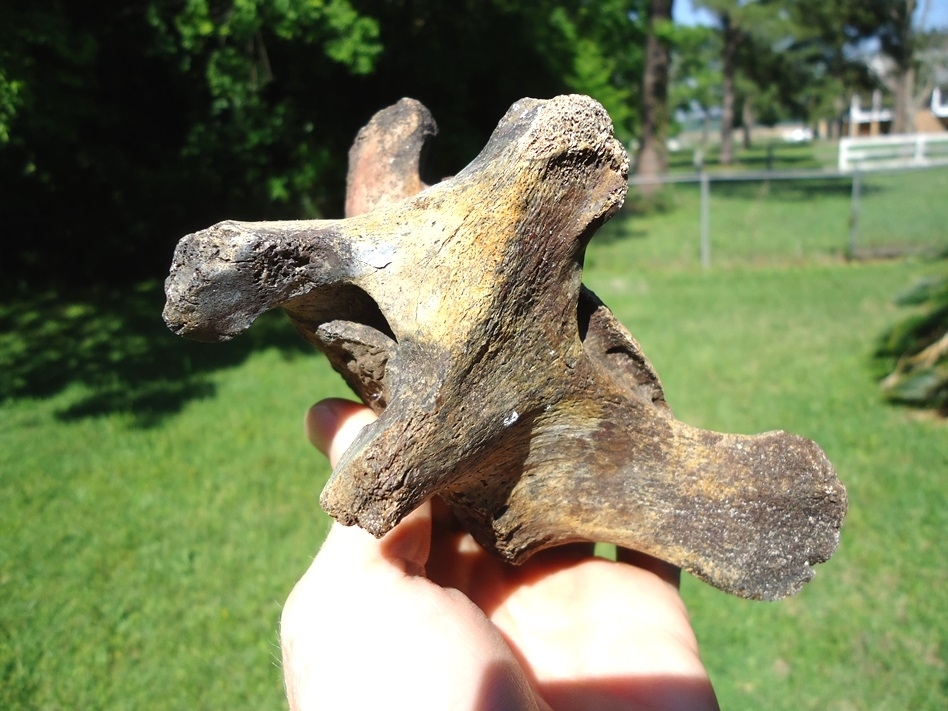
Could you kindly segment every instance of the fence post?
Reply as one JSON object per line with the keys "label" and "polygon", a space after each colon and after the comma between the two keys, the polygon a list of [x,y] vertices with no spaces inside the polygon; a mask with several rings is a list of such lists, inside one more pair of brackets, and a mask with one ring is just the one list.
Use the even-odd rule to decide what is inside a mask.
{"label": "fence post", "polygon": [[851,259],[855,257],[857,244],[859,221],[862,174],[861,168],[857,162],[853,174],[851,194],[851,204],[849,224],[849,239],[847,253],[847,258]]}
{"label": "fence post", "polygon": [[703,168],[700,173],[700,258],[701,264],[705,269],[709,268],[711,263],[710,242],[710,182],[708,173]]}
{"label": "fence post", "polygon": [[847,172],[850,168],[849,155],[852,139],[850,138],[841,138],[838,143],[838,172]]}

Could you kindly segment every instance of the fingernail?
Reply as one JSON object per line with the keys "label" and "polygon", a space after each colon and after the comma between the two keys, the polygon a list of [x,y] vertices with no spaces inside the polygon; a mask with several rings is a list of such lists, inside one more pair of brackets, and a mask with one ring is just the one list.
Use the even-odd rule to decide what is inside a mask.
{"label": "fingernail", "polygon": [[328,456],[332,437],[337,428],[338,416],[336,409],[327,404],[319,403],[310,408],[306,414],[304,427],[308,440],[323,454]]}

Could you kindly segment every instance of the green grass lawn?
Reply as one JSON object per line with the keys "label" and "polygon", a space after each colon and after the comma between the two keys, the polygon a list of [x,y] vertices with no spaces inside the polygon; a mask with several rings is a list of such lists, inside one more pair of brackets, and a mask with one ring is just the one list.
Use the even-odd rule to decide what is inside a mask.
{"label": "green grass lawn", "polygon": [[[37,307],[7,302],[2,311],[2,369],[7,399],[0,410],[0,709],[84,709],[281,708],[283,702],[276,627],[282,602],[316,550],[328,524],[317,499],[329,469],[303,438],[301,424],[304,408],[325,394],[343,394],[344,388],[280,316],[267,319],[247,342],[204,347],[175,338],[161,324],[159,289],[133,294],[100,294],[59,306],[50,298]],[[47,341],[26,321],[51,319]],[[98,329],[112,330],[109,339],[96,337]]]}
{"label": "green grass lawn", "polygon": [[[194,344],[173,337],[160,322],[161,286],[149,283],[136,290],[5,299],[0,315],[0,709],[283,709],[277,626],[282,602],[310,560],[328,526],[317,497],[329,470],[301,435],[302,412],[318,398],[346,393],[341,382],[277,314],[227,345]],[[765,260],[727,260],[701,271],[678,211],[611,226],[590,250],[586,280],[632,331],[656,366],[678,418],[702,427],[748,433],[780,428],[812,437],[824,447],[849,490],[850,508],[838,554],[797,597],[777,603],[742,602],[688,578],[682,587],[724,709],[944,709],[948,698],[948,488],[948,426],[930,415],[885,404],[877,389],[873,349],[882,331],[903,315],[890,298],[930,266],[910,260],[848,264],[828,250]]]}

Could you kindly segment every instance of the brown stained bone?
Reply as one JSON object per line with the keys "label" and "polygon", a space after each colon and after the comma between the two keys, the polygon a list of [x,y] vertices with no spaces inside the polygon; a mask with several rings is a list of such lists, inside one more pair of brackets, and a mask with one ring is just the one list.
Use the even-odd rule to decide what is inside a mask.
{"label": "brown stained bone", "polygon": [[364,213],[384,203],[393,203],[416,194],[428,186],[420,178],[420,164],[426,141],[437,133],[437,125],[426,107],[414,99],[404,98],[394,105],[372,117],[369,123],[359,131],[349,153],[349,170],[347,178],[346,217]]}
{"label": "brown stained bone", "polygon": [[[599,300],[580,284],[584,248],[596,229],[622,205],[629,164],[603,108],[587,97],[567,96],[545,101],[525,99],[510,108],[482,153],[458,175],[399,202],[385,203],[410,190],[414,175],[395,177],[393,193],[372,189],[362,204],[378,208],[343,220],[254,223],[224,222],[180,240],[166,286],[165,319],[175,333],[204,340],[226,340],[245,330],[262,311],[282,306],[303,336],[320,348],[380,419],[363,430],[337,466],[320,500],[335,519],[383,535],[419,504],[435,494],[445,499],[481,544],[515,563],[548,546],[577,541],[604,541],[635,549],[681,566],[720,589],[748,598],[775,599],[797,591],[836,549],[847,494],[819,446],[783,431],[747,437],[700,430],[676,420],[666,405],[659,380],[637,343]],[[425,133],[406,132],[420,151]],[[386,131],[384,116],[373,130]]]}

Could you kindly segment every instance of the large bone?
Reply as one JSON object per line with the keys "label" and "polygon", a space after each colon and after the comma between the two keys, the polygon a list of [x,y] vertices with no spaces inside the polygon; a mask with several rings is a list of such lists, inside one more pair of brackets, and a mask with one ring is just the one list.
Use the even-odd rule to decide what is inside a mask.
{"label": "large bone", "polygon": [[[243,331],[265,310],[282,306],[303,336],[323,350],[363,400],[381,414],[342,456],[320,499],[334,518],[381,536],[424,500],[440,494],[481,544],[515,563],[548,546],[579,541],[602,541],[641,551],[682,567],[720,589],[751,599],[776,599],[797,591],[836,549],[847,494],[818,445],[781,431],[748,437],[700,430],[676,420],[666,405],[658,377],[631,335],[580,281],[584,249],[595,230],[619,208],[625,196],[628,162],[603,108],[587,97],[565,96],[546,101],[524,99],[510,108],[481,154],[457,176],[390,205],[389,200],[418,190],[417,160],[348,206],[350,213],[376,208],[345,220],[253,223],[223,222],[180,240],[166,286],[165,320],[176,333],[201,340],[226,340]],[[424,120],[394,143],[419,153],[430,128]],[[424,108],[400,102],[401,119],[387,127],[383,115],[365,133],[393,130]],[[371,148],[371,135],[359,134],[352,165],[388,150]]]}

